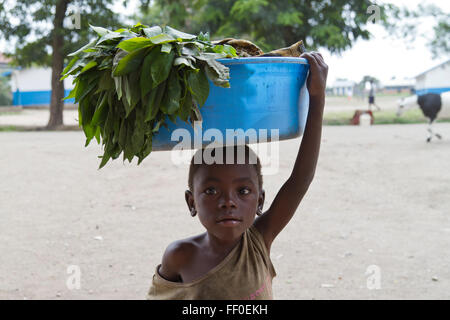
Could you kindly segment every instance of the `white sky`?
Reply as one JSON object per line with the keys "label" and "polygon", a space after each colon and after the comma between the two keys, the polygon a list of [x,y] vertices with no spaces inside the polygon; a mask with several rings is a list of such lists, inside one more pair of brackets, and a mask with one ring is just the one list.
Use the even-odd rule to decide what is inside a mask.
{"label": "white sky", "polygon": [[[359,82],[364,75],[371,75],[383,81],[387,81],[393,77],[399,78],[412,77],[448,59],[449,57],[440,57],[433,60],[431,53],[426,44],[426,39],[419,37],[407,46],[407,42],[390,37],[387,33],[380,25],[375,24],[371,24],[367,27],[373,35],[372,39],[367,41],[363,40],[359,40],[354,44],[352,48],[344,52],[340,55],[335,54],[331,55],[327,50],[321,50],[326,62],[329,66],[328,85],[331,85],[336,78],[345,78]],[[450,12],[450,1],[446,0],[392,0],[384,1],[400,6],[407,6],[411,9],[416,8],[419,3],[425,4],[433,4],[439,7],[446,12]],[[131,12],[137,8],[137,0],[130,0],[126,9],[123,8],[119,2],[114,6],[115,12]],[[433,21],[429,19],[420,22],[419,33],[427,33],[431,35],[433,25]],[[5,42],[1,39],[0,44],[0,51],[3,51],[6,46]]]}
{"label": "white sky", "polygon": [[[426,44],[427,40],[423,38],[419,38],[410,44],[408,49],[406,42],[399,39],[395,39],[389,36],[385,30],[379,25],[375,24],[370,24],[368,28],[373,35],[372,39],[357,41],[352,48],[344,52],[340,55],[332,55],[325,50],[323,53],[324,58],[329,67],[329,71],[327,84],[331,85],[336,78],[345,78],[359,82],[365,75],[371,75],[383,81],[387,81],[393,77],[399,78],[412,77],[448,59],[449,57],[440,57],[433,60],[431,53]],[[450,1],[446,0],[437,1],[425,0],[394,0],[390,1],[384,1],[400,6],[407,6],[411,9],[416,8],[419,3],[425,4],[433,4],[439,7],[445,12],[450,12]],[[433,21],[428,20],[426,21],[421,21],[418,34],[429,32],[430,36],[433,26]]]}

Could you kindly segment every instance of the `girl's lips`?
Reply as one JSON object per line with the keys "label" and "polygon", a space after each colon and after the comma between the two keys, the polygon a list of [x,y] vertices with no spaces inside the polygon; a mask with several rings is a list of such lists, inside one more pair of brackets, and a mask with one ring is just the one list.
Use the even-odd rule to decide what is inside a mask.
{"label": "girl's lips", "polygon": [[226,220],[222,220],[218,222],[220,225],[228,227],[232,227],[237,225],[242,222],[241,221],[236,219],[224,219]]}

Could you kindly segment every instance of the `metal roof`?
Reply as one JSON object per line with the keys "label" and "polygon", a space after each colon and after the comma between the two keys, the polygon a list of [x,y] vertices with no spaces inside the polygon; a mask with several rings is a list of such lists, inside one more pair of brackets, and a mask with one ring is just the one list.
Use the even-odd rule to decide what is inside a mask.
{"label": "metal roof", "polygon": [[447,59],[447,60],[427,70],[413,77],[416,78],[422,76],[422,75],[431,71],[445,64],[450,63],[450,59]]}

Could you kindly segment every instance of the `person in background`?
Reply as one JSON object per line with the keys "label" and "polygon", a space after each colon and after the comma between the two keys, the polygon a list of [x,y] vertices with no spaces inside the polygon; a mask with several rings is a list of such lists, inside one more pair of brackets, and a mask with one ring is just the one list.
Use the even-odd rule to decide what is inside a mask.
{"label": "person in background", "polygon": [[378,111],[382,109],[377,105],[375,103],[375,95],[374,84],[373,80],[370,80],[370,85],[369,96],[368,100],[369,104],[368,109],[369,107],[369,111],[372,111],[371,108],[372,105],[376,107]]}

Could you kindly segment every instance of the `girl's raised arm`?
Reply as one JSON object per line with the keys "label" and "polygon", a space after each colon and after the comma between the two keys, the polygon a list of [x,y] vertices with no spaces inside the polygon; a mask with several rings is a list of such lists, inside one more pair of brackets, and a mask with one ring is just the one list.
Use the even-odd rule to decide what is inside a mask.
{"label": "girl's raised arm", "polygon": [[328,67],[325,63],[320,53],[312,52],[302,54],[301,57],[306,58],[310,65],[310,73],[307,81],[307,85],[310,97],[309,111],[306,124],[305,130],[293,170],[290,176],[280,189],[269,209],[255,220],[255,227],[260,231],[264,238],[266,246],[269,250],[274,239],[287,224],[292,217],[308,189],[314,177],[320,147],[323,113],[325,98],[325,90]]}

